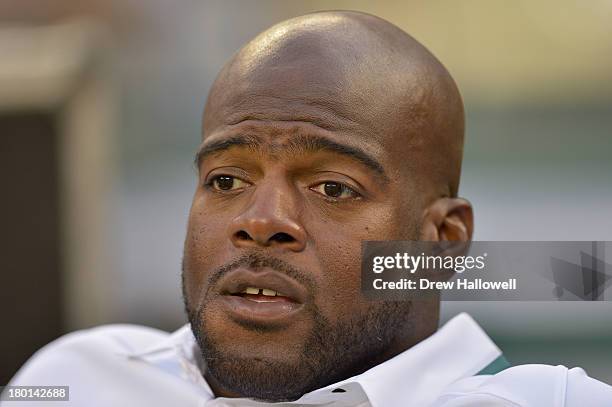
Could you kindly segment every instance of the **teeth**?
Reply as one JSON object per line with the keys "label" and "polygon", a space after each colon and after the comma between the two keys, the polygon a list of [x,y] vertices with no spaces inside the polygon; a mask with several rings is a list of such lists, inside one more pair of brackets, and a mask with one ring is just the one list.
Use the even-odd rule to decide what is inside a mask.
{"label": "teeth", "polygon": [[247,294],[251,294],[255,295],[262,294],[265,296],[274,296],[279,295],[276,291],[269,289],[264,288],[262,289],[254,287],[248,287],[242,291],[242,293]]}

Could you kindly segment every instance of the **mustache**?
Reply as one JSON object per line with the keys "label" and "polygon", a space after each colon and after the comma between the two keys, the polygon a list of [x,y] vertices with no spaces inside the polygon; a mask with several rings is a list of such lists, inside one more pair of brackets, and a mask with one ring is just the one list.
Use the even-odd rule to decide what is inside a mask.
{"label": "mustache", "polygon": [[212,272],[208,278],[208,288],[212,287],[226,274],[236,269],[241,267],[254,269],[267,267],[279,272],[283,273],[292,278],[307,288],[311,294],[316,288],[316,284],[313,278],[307,273],[295,267],[291,264],[283,260],[263,254],[259,252],[250,252],[242,255],[236,259],[217,268]]}

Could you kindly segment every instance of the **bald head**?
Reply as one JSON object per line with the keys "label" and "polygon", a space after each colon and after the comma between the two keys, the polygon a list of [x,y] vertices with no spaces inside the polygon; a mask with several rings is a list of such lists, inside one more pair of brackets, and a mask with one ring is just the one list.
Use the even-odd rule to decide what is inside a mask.
{"label": "bald head", "polygon": [[425,182],[431,196],[456,196],[458,187],[462,153],[464,126],[463,106],[457,87],[447,71],[433,55],[413,38],[394,25],[375,16],[354,12],[320,12],[291,19],[274,26],[259,35],[240,50],[223,68],[212,87],[204,114],[203,138],[207,138],[221,127],[240,123],[247,120],[304,121],[329,130],[346,132],[360,138],[369,149],[405,164],[397,170],[407,171]]}

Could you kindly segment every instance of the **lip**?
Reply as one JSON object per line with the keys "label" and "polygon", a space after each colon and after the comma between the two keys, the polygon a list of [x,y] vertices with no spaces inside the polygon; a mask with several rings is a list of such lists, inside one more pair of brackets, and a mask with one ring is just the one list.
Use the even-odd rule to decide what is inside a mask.
{"label": "lip", "polygon": [[[264,325],[282,325],[291,322],[297,313],[303,310],[308,298],[308,292],[305,287],[287,275],[268,268],[256,269],[240,268],[227,273],[218,283],[218,294],[227,311],[232,318],[238,321]],[[267,288],[283,294],[285,298],[270,297],[263,301],[257,301],[238,295],[236,295],[248,287]]]}

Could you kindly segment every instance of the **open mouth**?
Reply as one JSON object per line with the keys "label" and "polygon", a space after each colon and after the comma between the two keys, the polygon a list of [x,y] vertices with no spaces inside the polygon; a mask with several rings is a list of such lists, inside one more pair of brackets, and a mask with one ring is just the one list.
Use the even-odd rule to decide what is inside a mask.
{"label": "open mouth", "polygon": [[291,297],[287,295],[269,288],[247,287],[241,291],[236,293],[229,293],[233,296],[238,296],[250,301],[261,303],[272,302],[296,302]]}
{"label": "open mouth", "polygon": [[290,323],[295,315],[303,309],[308,297],[308,292],[305,287],[292,278],[283,273],[278,272],[272,269],[252,269],[242,268],[231,271],[219,280],[218,287],[219,298],[225,306],[225,310],[233,320],[266,325],[272,324],[276,325]]}

